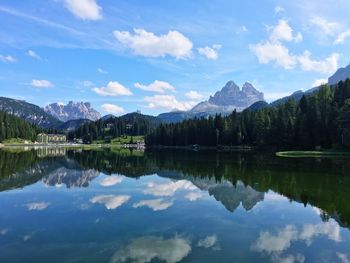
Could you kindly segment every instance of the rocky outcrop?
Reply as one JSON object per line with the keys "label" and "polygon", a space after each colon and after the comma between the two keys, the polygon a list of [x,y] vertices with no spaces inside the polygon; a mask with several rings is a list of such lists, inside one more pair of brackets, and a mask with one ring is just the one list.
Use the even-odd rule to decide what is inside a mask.
{"label": "rocky outcrop", "polygon": [[54,103],[47,105],[44,109],[46,112],[59,119],[60,120],[65,122],[71,120],[83,119],[87,119],[93,121],[95,121],[101,118],[101,116],[99,112],[92,108],[90,103],[88,102],[76,102],[70,101],[68,104]]}

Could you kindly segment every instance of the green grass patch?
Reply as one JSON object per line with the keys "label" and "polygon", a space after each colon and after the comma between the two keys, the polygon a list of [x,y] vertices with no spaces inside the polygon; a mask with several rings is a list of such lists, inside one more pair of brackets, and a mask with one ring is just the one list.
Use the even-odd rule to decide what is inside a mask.
{"label": "green grass patch", "polygon": [[112,139],[111,142],[111,144],[115,145],[119,145],[132,143],[136,143],[138,141],[144,141],[144,136],[120,136],[120,137]]}
{"label": "green grass patch", "polygon": [[15,138],[10,138],[12,139],[7,139],[2,142],[4,144],[12,144],[10,145],[19,144],[29,144],[33,143],[33,142],[27,139]]}
{"label": "green grass patch", "polygon": [[277,151],[276,156],[283,157],[300,157],[298,158],[305,157],[350,157],[350,151],[328,150],[330,151],[286,151],[278,152]]}

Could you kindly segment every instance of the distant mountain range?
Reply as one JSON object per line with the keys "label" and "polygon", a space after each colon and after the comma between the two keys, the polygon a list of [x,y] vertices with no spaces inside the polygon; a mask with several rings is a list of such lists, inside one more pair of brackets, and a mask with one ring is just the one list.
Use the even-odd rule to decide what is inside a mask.
{"label": "distant mountain range", "polygon": [[90,103],[88,102],[77,102],[69,101],[69,103],[68,104],[54,103],[47,105],[44,109],[45,111],[58,119],[64,122],[72,120],[83,119],[87,119],[93,121],[95,121],[101,118],[101,114],[99,112],[92,108]]}
{"label": "distant mountain range", "polygon": [[[247,108],[257,110],[266,107],[276,106],[283,103],[289,99],[299,101],[304,94],[308,94],[316,91],[318,87],[315,87],[306,91],[299,90],[288,96],[279,99],[268,104],[264,100],[264,94],[256,89],[253,85],[246,81],[240,90],[235,82],[231,80],[219,91],[218,91],[206,101],[201,102],[188,111],[177,111],[159,114],[157,117],[144,115],[139,115],[143,118],[147,118],[147,121],[158,124],[162,122],[168,123],[173,122],[178,122],[187,119],[212,116],[218,113],[225,115],[229,114],[234,110],[241,111]],[[91,107],[90,102],[75,102],[71,101],[66,105],[58,103],[52,103],[43,108],[25,101],[2,97],[0,97],[0,111],[4,111],[44,128],[53,128],[64,131],[71,131],[88,122],[95,121],[101,119],[100,113]],[[328,79],[328,84],[333,85],[350,77],[350,65],[339,69],[332,75]],[[120,117],[127,119],[137,118],[138,114],[130,113]],[[111,115],[105,115],[102,119],[103,121],[115,116]]]}
{"label": "distant mountain range", "polygon": [[205,117],[210,115],[214,115],[218,113],[225,115],[230,113],[234,110],[240,112],[254,103],[258,101],[264,101],[264,94],[256,89],[252,84],[248,82],[244,83],[241,90],[239,87],[233,80],[227,82],[225,86],[221,90],[216,92],[214,96],[210,96],[208,100],[199,103],[190,110],[188,111],[180,111],[165,113],[158,115],[161,120],[165,122],[175,122],[196,117]]}

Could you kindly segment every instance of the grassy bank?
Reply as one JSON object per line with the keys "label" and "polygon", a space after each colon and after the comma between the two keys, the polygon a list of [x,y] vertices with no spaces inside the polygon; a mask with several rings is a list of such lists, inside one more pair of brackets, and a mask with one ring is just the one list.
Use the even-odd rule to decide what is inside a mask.
{"label": "grassy bank", "polygon": [[328,151],[284,151],[278,152],[277,151],[276,156],[283,157],[292,157],[296,158],[307,157],[350,157],[350,151],[342,151],[334,150],[330,150]]}

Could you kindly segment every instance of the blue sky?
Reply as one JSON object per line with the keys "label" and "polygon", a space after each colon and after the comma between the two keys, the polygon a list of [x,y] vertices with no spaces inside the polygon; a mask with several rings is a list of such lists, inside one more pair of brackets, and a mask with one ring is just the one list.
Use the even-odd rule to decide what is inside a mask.
{"label": "blue sky", "polygon": [[252,1],[204,0],[198,1],[176,0],[161,1],[121,0],[28,0],[24,1],[0,0],[0,96],[22,99],[41,106],[54,102],[89,101],[101,114],[113,113],[117,115],[137,110],[153,115],[175,109],[186,110],[223,87],[228,80],[233,80],[241,86],[247,80],[265,93],[266,100],[270,101],[299,90],[305,90],[329,77],[339,67],[346,66],[350,60],[350,1],[304,1],[300,0],[290,1]]}

